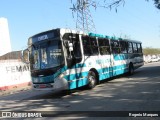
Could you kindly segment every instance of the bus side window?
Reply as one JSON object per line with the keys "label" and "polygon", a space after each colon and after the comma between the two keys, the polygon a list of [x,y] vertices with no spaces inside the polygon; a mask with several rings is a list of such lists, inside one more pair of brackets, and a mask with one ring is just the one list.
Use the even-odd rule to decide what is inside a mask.
{"label": "bus side window", "polygon": [[95,55],[99,54],[98,49],[98,45],[96,39],[97,38],[86,36],[82,36],[83,47],[84,51],[84,55]]}
{"label": "bus side window", "polygon": [[138,53],[142,53],[142,48],[140,43],[137,43]]}
{"label": "bus side window", "polygon": [[89,37],[90,44],[91,48],[91,52],[93,52],[90,54],[94,55],[98,55],[99,54],[97,41],[95,37]]}
{"label": "bus side window", "polygon": [[105,55],[110,54],[110,50],[109,41],[108,39],[100,38],[98,38],[99,47],[100,53],[101,55]]}
{"label": "bus side window", "polygon": [[133,43],[133,49],[134,53],[137,53],[138,52],[137,45],[136,43]]}
{"label": "bus side window", "polygon": [[77,58],[82,58],[81,49],[80,45],[79,36],[77,34],[75,39],[73,39],[73,47],[74,57]]}
{"label": "bus side window", "polygon": [[82,36],[82,40],[83,44],[84,55],[91,55],[92,51],[91,53],[91,48],[89,40],[89,37],[87,36]]}
{"label": "bus side window", "polygon": [[127,53],[127,45],[126,41],[120,41],[121,52],[122,54]]}
{"label": "bus side window", "polygon": [[128,42],[128,53],[133,53],[133,47],[131,42]]}
{"label": "bus side window", "polygon": [[111,44],[112,52],[113,54],[117,54],[121,53],[121,50],[119,45],[119,41],[111,40]]}

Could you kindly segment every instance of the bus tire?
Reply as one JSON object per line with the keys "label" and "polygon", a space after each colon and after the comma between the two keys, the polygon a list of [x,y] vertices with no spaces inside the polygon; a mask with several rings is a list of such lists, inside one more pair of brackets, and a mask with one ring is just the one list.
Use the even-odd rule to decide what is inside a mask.
{"label": "bus tire", "polygon": [[134,67],[132,63],[130,63],[129,68],[129,73],[128,71],[129,75],[133,75],[134,73]]}
{"label": "bus tire", "polygon": [[89,77],[87,77],[89,82],[87,86],[87,88],[91,89],[95,87],[97,83],[97,78],[95,72],[91,71],[89,71],[88,76]]}

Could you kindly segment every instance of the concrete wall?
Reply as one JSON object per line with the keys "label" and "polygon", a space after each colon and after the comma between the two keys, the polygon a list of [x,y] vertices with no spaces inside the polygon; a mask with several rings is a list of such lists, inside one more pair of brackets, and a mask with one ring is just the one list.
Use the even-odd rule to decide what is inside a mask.
{"label": "concrete wall", "polygon": [[11,52],[11,48],[10,37],[9,33],[8,20],[5,18],[0,18],[0,56],[5,54],[9,52]]}
{"label": "concrete wall", "polygon": [[0,63],[0,90],[8,90],[10,89],[23,87],[27,86],[31,83],[30,70],[29,65],[26,64],[19,60],[1,60]]}

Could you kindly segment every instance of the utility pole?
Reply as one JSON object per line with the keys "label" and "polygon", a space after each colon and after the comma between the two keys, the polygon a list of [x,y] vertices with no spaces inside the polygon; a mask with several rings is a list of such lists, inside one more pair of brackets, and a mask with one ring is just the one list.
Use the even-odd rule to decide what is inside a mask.
{"label": "utility pole", "polygon": [[72,11],[76,12],[76,18],[77,16],[76,20],[77,18],[76,23],[76,28],[77,30],[81,30],[87,33],[91,32],[95,32],[96,34],[96,30],[95,26],[90,10],[90,6],[93,5],[94,2],[91,0],[76,0],[78,1],[74,4],[73,5]]}

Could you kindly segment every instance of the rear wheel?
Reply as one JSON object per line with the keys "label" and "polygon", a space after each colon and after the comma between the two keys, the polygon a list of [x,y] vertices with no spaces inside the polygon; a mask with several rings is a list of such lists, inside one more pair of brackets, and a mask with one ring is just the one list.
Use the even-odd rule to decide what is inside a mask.
{"label": "rear wheel", "polygon": [[87,86],[90,90],[91,89],[95,87],[97,83],[97,80],[95,72],[91,71],[89,71],[88,76],[88,80],[89,82]]}

